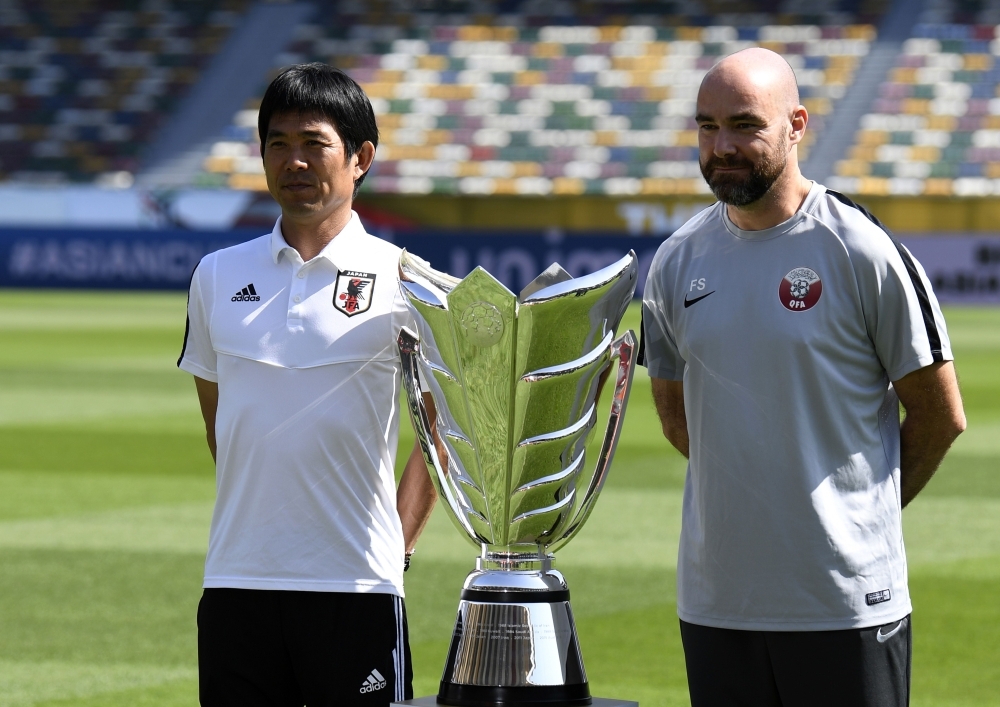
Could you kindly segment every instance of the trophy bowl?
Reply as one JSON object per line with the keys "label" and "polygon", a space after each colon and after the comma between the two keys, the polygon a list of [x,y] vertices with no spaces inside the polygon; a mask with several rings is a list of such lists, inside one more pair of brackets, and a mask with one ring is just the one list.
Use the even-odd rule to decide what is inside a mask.
{"label": "trophy bowl", "polygon": [[[400,259],[401,291],[415,318],[417,332],[402,328],[398,338],[404,386],[417,439],[442,503],[457,528],[481,551],[465,582],[437,702],[468,707],[526,704],[588,705],[591,699],[565,580],[553,566],[553,552],[570,541],[588,519],[607,477],[627,405],[637,352],[632,330],[615,339],[617,329],[636,287],[637,264],[634,252],[598,271],[576,279],[554,264],[516,296],[481,267],[460,280],[435,270],[404,250]],[[598,421],[597,403],[614,358],[618,361],[611,411],[597,462],[591,470],[586,463],[586,444]]]}

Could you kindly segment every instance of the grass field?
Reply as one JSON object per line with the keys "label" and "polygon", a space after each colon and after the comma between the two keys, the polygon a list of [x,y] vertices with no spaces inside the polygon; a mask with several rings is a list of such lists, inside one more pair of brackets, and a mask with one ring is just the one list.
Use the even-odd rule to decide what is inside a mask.
{"label": "grass field", "polygon": [[[195,614],[215,481],[190,377],[174,368],[184,326],[184,295],[23,292],[0,292],[0,706],[196,706]],[[1000,309],[947,310],[970,424],[936,478],[904,514],[915,615],[914,707],[1000,705]],[[608,485],[587,528],[557,558],[570,584],[584,655],[594,694],[639,700],[643,707],[688,704],[674,602],[675,559],[684,464],[661,437],[650,400],[648,382],[640,368],[624,434]],[[406,577],[417,695],[436,692],[461,584],[476,552],[437,511]],[[402,444],[412,444],[408,428]]]}

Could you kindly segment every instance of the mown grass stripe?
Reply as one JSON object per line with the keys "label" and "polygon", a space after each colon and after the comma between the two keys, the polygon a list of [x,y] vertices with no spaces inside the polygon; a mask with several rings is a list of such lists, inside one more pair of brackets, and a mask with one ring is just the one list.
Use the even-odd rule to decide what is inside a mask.
{"label": "mown grass stripe", "polygon": [[25,707],[36,704],[41,701],[74,698],[84,698],[107,693],[180,681],[187,681],[197,677],[197,670],[193,667],[169,667],[158,665],[143,665],[65,662],[61,661],[19,661],[0,659],[0,707]]}
{"label": "mown grass stripe", "polygon": [[[0,410],[7,421],[0,430],[0,703],[52,707],[178,707],[197,703],[195,622],[214,481],[191,379],[172,368],[183,332],[184,294],[0,292]],[[995,631],[1000,591],[1000,508],[1000,426],[1000,309],[946,309],[971,425],[933,482],[904,514],[915,622],[914,707],[955,707],[996,703],[1000,688],[1000,632]],[[607,486],[587,527],[556,559],[569,582],[585,660],[596,695],[640,699],[644,707],[687,705],[675,608],[675,561],[685,463],[662,438],[643,370],[637,372],[626,424]],[[443,515],[435,514],[405,581],[418,695],[436,692],[462,584],[477,554]],[[413,439],[404,422],[399,447],[408,451]],[[638,310],[631,308],[623,326],[638,326]]]}

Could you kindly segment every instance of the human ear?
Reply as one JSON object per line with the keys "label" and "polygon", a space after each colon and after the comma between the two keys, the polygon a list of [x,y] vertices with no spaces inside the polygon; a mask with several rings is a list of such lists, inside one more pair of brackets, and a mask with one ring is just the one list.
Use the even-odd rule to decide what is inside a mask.
{"label": "human ear", "polygon": [[799,104],[792,113],[790,123],[791,129],[789,135],[789,144],[794,145],[802,141],[808,122],[809,117],[806,108]]}
{"label": "human ear", "polygon": [[371,168],[375,154],[375,148],[372,142],[366,140],[361,146],[355,156],[356,160],[354,171],[354,178],[357,179],[364,175]]}

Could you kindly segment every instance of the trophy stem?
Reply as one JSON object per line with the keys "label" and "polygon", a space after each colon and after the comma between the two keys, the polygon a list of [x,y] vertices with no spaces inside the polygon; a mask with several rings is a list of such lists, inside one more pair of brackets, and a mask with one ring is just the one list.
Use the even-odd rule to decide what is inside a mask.
{"label": "trophy stem", "polygon": [[507,547],[500,549],[483,544],[481,556],[476,559],[476,570],[482,570],[547,572],[553,568],[554,555],[548,553],[540,546],[530,546],[534,551],[522,551]]}

